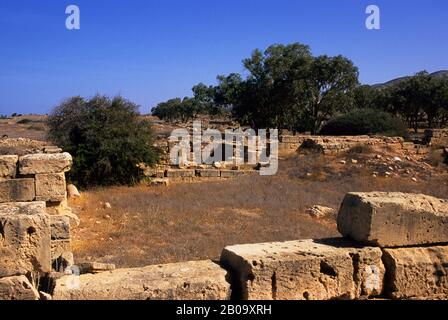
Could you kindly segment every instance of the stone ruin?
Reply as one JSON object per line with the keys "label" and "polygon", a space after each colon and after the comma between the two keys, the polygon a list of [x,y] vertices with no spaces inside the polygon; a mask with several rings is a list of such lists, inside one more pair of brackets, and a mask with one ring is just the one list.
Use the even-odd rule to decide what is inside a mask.
{"label": "stone ruin", "polygon": [[181,299],[186,300],[312,300],[380,298],[395,299],[448,299],[448,201],[424,195],[396,193],[348,193],[340,208],[337,222],[342,238],[306,240],[229,246],[224,248],[219,261],[194,261],[116,270],[113,265],[94,263],[74,265],[70,244],[70,224],[78,223],[66,204],[65,172],[71,168],[71,156],[56,149],[54,153],[43,153],[20,156],[0,156],[0,300],[101,300]]}
{"label": "stone ruin", "polygon": [[336,155],[345,152],[354,147],[361,145],[374,147],[376,146],[393,148],[395,150],[402,150],[411,155],[423,155],[428,153],[431,148],[448,148],[448,129],[433,129],[426,130],[422,139],[409,142],[400,137],[363,136],[321,136],[299,135],[284,135],[279,137],[279,152],[285,154],[295,153],[302,148],[311,147],[326,155]]}
{"label": "stone ruin", "polygon": [[37,299],[46,293],[38,294],[39,285],[43,279],[53,272],[63,272],[73,264],[73,257],[70,244],[70,224],[78,224],[79,220],[71,211],[67,204],[65,172],[70,170],[73,158],[67,153],[61,153],[61,149],[54,147],[46,147],[36,153],[22,156],[12,155],[0,155],[0,299]]}

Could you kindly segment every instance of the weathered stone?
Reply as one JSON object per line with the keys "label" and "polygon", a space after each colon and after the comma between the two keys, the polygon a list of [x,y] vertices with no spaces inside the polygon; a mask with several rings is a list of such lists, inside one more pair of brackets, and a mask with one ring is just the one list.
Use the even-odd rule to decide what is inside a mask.
{"label": "weathered stone", "polygon": [[45,211],[45,202],[33,202],[31,203],[14,203],[0,204],[0,277],[4,277],[22,275],[32,272],[49,272],[51,268],[50,243],[50,225],[49,218]]}
{"label": "weathered stone", "polygon": [[20,202],[33,201],[35,198],[35,188],[34,179],[30,178],[23,179],[16,179],[0,181],[0,202]]}
{"label": "weathered stone", "polygon": [[78,263],[77,266],[80,270],[80,274],[97,273],[116,270],[115,269],[115,265],[114,264],[110,264],[95,262],[87,262],[83,263]]}
{"label": "weathered stone", "polygon": [[305,300],[350,299],[355,299],[365,296],[375,296],[381,294],[385,269],[381,260],[382,251],[378,248],[359,248],[348,242],[341,239],[328,239],[326,240],[306,240],[286,242],[231,246],[224,249],[221,256],[221,263],[231,271],[235,292],[241,292],[242,296],[234,297],[240,299],[259,300]]}
{"label": "weathered stone", "polygon": [[198,169],[197,171],[196,169],[196,174],[198,177],[207,178],[219,178],[220,176],[220,170],[208,169]]}
{"label": "weathered stone", "polygon": [[43,152],[47,154],[55,154],[62,153],[63,150],[60,148],[56,146],[46,146],[44,147],[43,148]]}
{"label": "weathered stone", "polygon": [[336,213],[335,209],[318,205],[315,205],[307,210],[307,213],[311,216],[318,219],[333,215]]}
{"label": "weathered stone", "polygon": [[350,193],[346,195],[340,210],[338,218],[338,229],[343,235],[360,242],[382,247],[394,247],[443,243],[448,242],[448,201],[429,196],[417,194],[389,193],[375,192],[371,193]]}
{"label": "weathered stone", "polygon": [[210,261],[197,261],[130,269],[123,269],[95,274],[81,275],[79,279],[80,286],[71,289],[66,283],[70,283],[70,275],[57,280],[53,296],[54,300],[221,300],[228,299],[230,294],[230,286],[226,281],[226,271]]}
{"label": "weathered stone", "polygon": [[53,270],[59,272],[64,272],[66,269],[71,267],[74,263],[74,259],[73,255],[71,251],[71,243],[70,238],[66,240],[51,240],[51,262]]}
{"label": "weathered stone", "polygon": [[422,247],[389,249],[384,249],[384,255],[383,260],[386,266],[388,276],[386,291],[388,298],[401,299],[448,299],[448,246],[436,246],[434,247]]}
{"label": "weathered stone", "polygon": [[168,178],[152,178],[148,183],[149,186],[160,187],[158,186],[165,187],[169,186],[170,182]]}
{"label": "weathered stone", "polygon": [[0,279],[0,301],[15,300],[39,300],[39,294],[26,277],[22,275],[23,276],[17,276],[4,278]]}
{"label": "weathered stone", "polygon": [[33,174],[38,174],[55,173],[66,172],[70,170],[72,163],[72,156],[68,153],[60,153],[58,154],[35,154],[23,156],[19,158],[19,170],[20,174],[24,175]]}
{"label": "weathered stone", "polygon": [[72,210],[69,206],[66,199],[65,201],[54,203],[47,203],[47,210],[48,214],[53,215],[59,215],[68,217],[70,220],[70,225],[72,229],[79,226],[80,224],[80,220],[78,216],[72,212]]}
{"label": "weathered stone", "polygon": [[0,155],[0,178],[15,178],[17,169],[18,156],[14,155]]}
{"label": "weathered stone", "polygon": [[69,240],[70,238],[70,221],[69,217],[65,216],[50,216],[51,240]]}
{"label": "weathered stone", "polygon": [[195,177],[195,170],[193,169],[181,169],[177,170],[167,170],[166,175],[167,178],[191,178]]}
{"label": "weathered stone", "polygon": [[71,184],[68,184],[67,187],[67,196],[70,198],[79,198],[81,196],[78,190],[75,185]]}
{"label": "weathered stone", "polygon": [[49,174],[36,174],[35,178],[36,198],[37,201],[56,202],[62,201],[66,199],[66,182],[64,173],[53,173]]}
{"label": "weathered stone", "polygon": [[242,173],[241,171],[231,170],[221,170],[220,174],[221,178],[234,178],[242,175]]}
{"label": "weathered stone", "polygon": [[52,240],[51,243],[51,259],[54,260],[60,257],[63,253],[67,252],[71,252],[71,243],[70,239],[65,239],[63,240]]}

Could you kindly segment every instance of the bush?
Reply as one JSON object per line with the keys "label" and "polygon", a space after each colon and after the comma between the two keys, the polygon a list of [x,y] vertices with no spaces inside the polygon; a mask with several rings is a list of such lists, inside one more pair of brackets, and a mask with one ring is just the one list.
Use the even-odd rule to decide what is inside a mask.
{"label": "bush", "polygon": [[158,158],[157,150],[153,146],[153,139],[150,125],[147,121],[140,118],[137,105],[120,97],[110,99],[104,96],[96,96],[90,100],[86,100],[80,97],[74,97],[67,100],[53,110],[48,119],[49,136],[52,141],[66,151],[72,154],[74,161],[72,170],[67,174],[70,181],[82,187],[114,185],[128,185],[136,183],[143,178],[143,173],[137,164],[144,163],[151,165],[155,164]]}
{"label": "bush", "polygon": [[345,136],[343,135],[351,136],[358,135],[377,134],[389,136],[398,136],[407,137],[407,129],[403,122],[398,118],[388,113],[372,109],[358,109],[330,121],[321,129],[320,134],[322,135]]}
{"label": "bush", "polygon": [[17,120],[17,124],[28,124],[34,122],[30,119],[24,118],[26,119],[22,119],[18,121]]}

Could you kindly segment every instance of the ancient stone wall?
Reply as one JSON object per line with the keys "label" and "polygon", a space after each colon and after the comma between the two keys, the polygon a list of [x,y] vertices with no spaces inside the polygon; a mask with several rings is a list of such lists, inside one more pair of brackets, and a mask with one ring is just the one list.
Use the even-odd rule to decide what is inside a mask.
{"label": "ancient stone wall", "polygon": [[297,136],[281,136],[279,139],[279,151],[285,153],[295,153],[301,148],[313,148],[321,152],[326,155],[337,155],[359,145],[368,146],[381,146],[385,147],[387,146],[399,150],[403,149],[404,139],[397,137],[358,136],[348,136],[346,137],[326,136],[295,135]]}
{"label": "ancient stone wall", "polygon": [[4,156],[0,158],[2,201],[0,205],[0,300],[58,299],[65,300],[84,299],[88,300],[103,299],[159,299],[214,300],[219,299],[254,300],[258,299],[275,300],[299,299],[308,300],[381,298],[400,299],[448,299],[448,200],[423,195],[396,193],[348,193],[340,208],[337,224],[342,237],[335,239],[320,239],[230,246],[223,249],[219,262],[205,261],[186,262],[129,269],[116,269],[111,265],[89,263],[76,266],[70,248],[70,216],[66,211],[57,210],[66,199],[64,172],[70,169],[71,157],[65,153],[41,154],[18,156]]}
{"label": "ancient stone wall", "polygon": [[21,156],[13,155],[0,155],[0,299],[39,299],[38,285],[42,277],[54,271],[62,272],[73,264],[73,257],[70,246],[70,222],[78,222],[67,205],[65,172],[71,169],[72,159],[69,153],[60,153],[60,149],[47,147],[44,152]]}

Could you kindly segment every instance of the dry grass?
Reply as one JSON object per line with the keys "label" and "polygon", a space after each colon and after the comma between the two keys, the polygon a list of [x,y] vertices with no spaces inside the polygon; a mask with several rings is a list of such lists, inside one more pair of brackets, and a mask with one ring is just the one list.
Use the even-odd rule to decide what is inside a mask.
{"label": "dry grass", "polygon": [[[345,194],[351,191],[387,191],[420,192],[444,198],[448,191],[446,175],[430,175],[428,179],[416,183],[407,178],[373,178],[369,167],[361,165],[340,165],[338,159],[313,155],[288,158],[281,161],[280,174],[272,177],[246,176],[235,180],[174,184],[167,188],[151,188],[142,186],[130,188],[122,187],[97,190],[84,193],[83,199],[70,203],[81,217],[82,225],[75,233],[74,248],[77,261],[90,259],[114,263],[121,267],[139,266],[187,260],[218,258],[223,247],[227,245],[338,236],[334,216],[318,221],[305,214],[306,208],[316,204],[338,208]],[[113,209],[103,209],[104,202],[109,202]]]}

